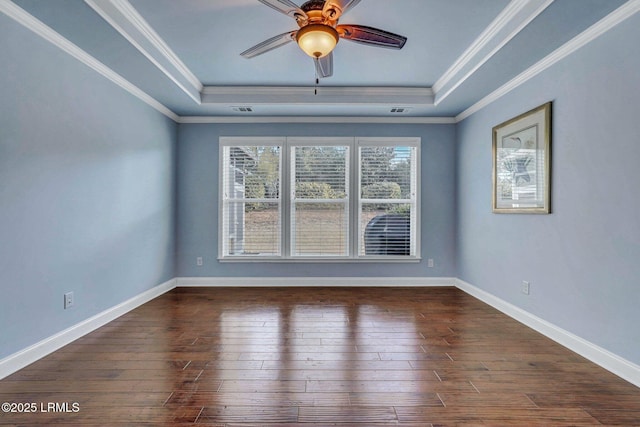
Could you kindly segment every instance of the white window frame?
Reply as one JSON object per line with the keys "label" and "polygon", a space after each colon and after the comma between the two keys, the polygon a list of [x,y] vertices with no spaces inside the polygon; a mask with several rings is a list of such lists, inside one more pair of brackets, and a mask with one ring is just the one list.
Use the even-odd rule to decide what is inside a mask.
{"label": "white window frame", "polygon": [[[219,141],[218,258],[221,262],[398,262],[402,263],[419,262],[421,258],[420,244],[421,186],[421,137],[220,137]],[[312,146],[348,146],[348,170],[346,190],[347,194],[346,206],[348,218],[347,254],[343,256],[326,256],[292,255],[293,235],[291,224],[293,203],[292,183],[295,178],[292,173],[292,151],[294,146]],[[226,199],[224,191],[225,174],[229,166],[224,164],[224,148],[228,146],[262,146],[267,145],[280,147],[279,177],[280,186],[279,199],[250,200],[269,203],[280,202],[280,255],[225,255],[227,248],[224,243],[225,229],[225,207],[230,200]],[[415,166],[412,170],[416,176],[411,178],[415,184],[413,197],[405,201],[413,206],[410,222],[412,255],[359,255],[360,245],[359,240],[361,231],[360,216],[361,196],[360,181],[360,147],[377,146],[406,146],[415,148]]]}
{"label": "white window frame", "polygon": [[[352,239],[351,232],[352,217],[351,188],[352,183],[351,174],[352,166],[353,162],[351,158],[353,149],[353,138],[321,137],[293,137],[287,139],[287,149],[289,157],[289,167],[285,170],[288,175],[289,191],[289,196],[286,201],[288,216],[287,226],[289,230],[288,246],[286,252],[293,259],[315,260],[318,259],[342,259],[350,257]],[[313,147],[311,146],[328,147],[334,146],[347,148],[345,169],[346,168],[345,185],[346,199],[327,200],[323,199],[297,199],[295,193],[295,160],[294,151],[296,147]],[[345,219],[347,230],[345,253],[339,256],[305,255],[296,255],[292,253],[295,246],[295,203],[322,203],[343,204],[345,207]]]}
{"label": "white window frame", "polygon": [[[356,244],[354,249],[358,259],[372,259],[376,261],[383,260],[393,260],[420,259],[420,195],[421,191],[420,160],[420,138],[382,138],[368,137],[366,138],[356,138],[356,153],[353,154],[358,157],[355,162],[356,166],[356,180],[354,184],[356,188],[356,205],[354,209],[355,218],[351,220],[356,233]],[[360,254],[360,237],[362,230],[361,214],[363,201],[362,200],[360,147],[395,147],[397,146],[404,146],[414,148],[415,152],[412,164],[416,165],[411,170],[412,174],[411,179],[415,186],[409,199],[388,200],[382,199],[372,200],[366,199],[366,203],[390,203],[407,204],[411,206],[410,225],[411,235],[410,247],[413,248],[413,255],[408,256],[404,255],[370,255]]]}
{"label": "white window frame", "polygon": [[[283,158],[286,138],[262,137],[221,137],[219,141],[219,196],[218,201],[219,205],[218,218],[218,258],[227,260],[231,259],[246,260],[268,260],[281,258],[285,253],[282,233],[284,226],[283,218],[284,211],[283,200],[283,169],[284,165]],[[225,188],[226,178],[230,176],[229,171],[229,166],[225,161],[225,156],[224,152],[226,147],[236,147],[238,146],[266,146],[279,147],[280,151],[279,168],[279,179],[280,185],[278,198],[250,199],[233,199],[227,197],[227,188]],[[237,203],[239,202],[264,203],[277,203],[279,207],[279,213],[278,220],[280,227],[280,236],[278,248],[279,255],[257,255],[233,254],[227,255],[229,248],[229,242],[225,238],[229,225],[227,221],[227,212],[226,208],[229,203]]]}

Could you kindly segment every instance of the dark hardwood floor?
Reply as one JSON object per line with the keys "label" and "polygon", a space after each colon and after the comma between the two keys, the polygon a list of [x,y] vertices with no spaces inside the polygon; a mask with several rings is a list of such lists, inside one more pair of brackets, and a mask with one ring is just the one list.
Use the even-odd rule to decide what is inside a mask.
{"label": "dark hardwood floor", "polygon": [[178,425],[205,424],[219,426],[383,426],[547,426],[640,425],[640,389],[628,383],[455,288],[178,288],[148,303],[20,371],[0,381],[0,402],[36,403],[36,413],[0,413],[0,424],[25,425]]}

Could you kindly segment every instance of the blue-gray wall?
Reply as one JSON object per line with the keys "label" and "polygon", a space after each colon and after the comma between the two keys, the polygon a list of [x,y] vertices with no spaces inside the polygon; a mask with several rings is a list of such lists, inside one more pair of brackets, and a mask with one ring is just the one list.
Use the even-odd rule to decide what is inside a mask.
{"label": "blue-gray wall", "polygon": [[[640,176],[640,42],[640,15],[636,15],[499,100],[458,124],[458,216],[457,273],[459,278],[635,363],[640,364]],[[552,215],[507,215],[491,213],[491,129],[495,125],[548,101],[553,101],[552,196]],[[522,280],[531,281],[531,293],[528,297],[519,291]]]}
{"label": "blue-gray wall", "polygon": [[[175,153],[177,125],[92,70],[0,13],[0,290],[0,359],[37,342],[174,277],[175,225]],[[63,294],[69,290],[75,293],[75,308],[63,310]]]}
{"label": "blue-gray wall", "polygon": [[[631,361],[640,364],[640,284],[640,210],[638,162],[640,158],[640,83],[640,15],[632,18],[458,125],[285,124],[225,125],[176,124],[55,47],[0,14],[0,242],[0,359],[176,276],[455,276]],[[218,137],[239,136],[417,136],[422,138],[422,257],[435,259],[435,268],[427,268],[425,261],[413,264],[238,264],[217,262]],[[491,127],[549,100],[553,101],[553,186],[551,215],[497,215],[491,213]],[[76,308],[64,311],[61,297],[68,291],[75,292]],[[531,296],[520,294],[521,280],[531,281]],[[194,265],[197,256],[205,258],[203,267]]]}
{"label": "blue-gray wall", "polygon": [[[178,171],[178,238],[177,275],[182,277],[289,276],[396,276],[410,277],[433,276],[455,276],[455,125],[308,124],[181,124],[179,128]],[[219,136],[372,136],[421,137],[422,211],[422,234],[421,249],[423,260],[419,263],[338,263],[334,264],[290,263],[218,263],[218,160]],[[435,268],[427,268],[427,258],[434,258]],[[204,266],[196,266],[196,257],[203,257]]]}

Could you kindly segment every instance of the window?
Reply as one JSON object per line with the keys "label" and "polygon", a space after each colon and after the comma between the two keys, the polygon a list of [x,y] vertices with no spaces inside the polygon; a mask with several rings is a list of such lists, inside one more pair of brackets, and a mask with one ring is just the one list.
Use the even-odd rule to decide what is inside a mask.
{"label": "window", "polygon": [[419,260],[419,138],[253,138],[228,137],[220,139],[220,260],[333,260]]}
{"label": "window", "polygon": [[254,141],[250,144],[226,145],[222,147],[222,189],[223,199],[221,216],[223,225],[220,235],[224,237],[221,242],[223,256],[260,257],[277,257],[282,255],[281,240],[281,216],[282,212],[281,183],[281,156],[282,146],[276,142],[266,141]]}
{"label": "window", "polygon": [[291,206],[290,213],[291,235],[291,255],[299,257],[349,256],[349,146],[343,144],[329,145],[325,142],[321,145],[295,140],[290,142],[290,155],[291,161],[290,174]]}
{"label": "window", "polygon": [[417,233],[410,231],[417,229],[417,146],[391,144],[383,141],[377,144],[361,140],[359,147],[359,210],[359,255],[416,256]]}

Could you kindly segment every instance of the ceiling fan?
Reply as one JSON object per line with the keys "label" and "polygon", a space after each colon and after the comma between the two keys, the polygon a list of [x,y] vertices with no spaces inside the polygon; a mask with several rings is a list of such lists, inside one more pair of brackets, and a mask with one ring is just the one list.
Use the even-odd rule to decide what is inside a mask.
{"label": "ceiling fan", "polygon": [[339,19],[362,0],[310,0],[299,6],[289,0],[258,0],[262,3],[274,9],[295,19],[300,29],[289,31],[266,40],[241,53],[242,57],[249,58],[257,56],[282,46],[292,41],[296,41],[301,49],[315,61],[317,77],[330,77],[333,73],[333,51],[340,38],[372,46],[396,49],[401,49],[407,41],[406,37],[375,28],[360,25],[342,24],[338,25]]}

